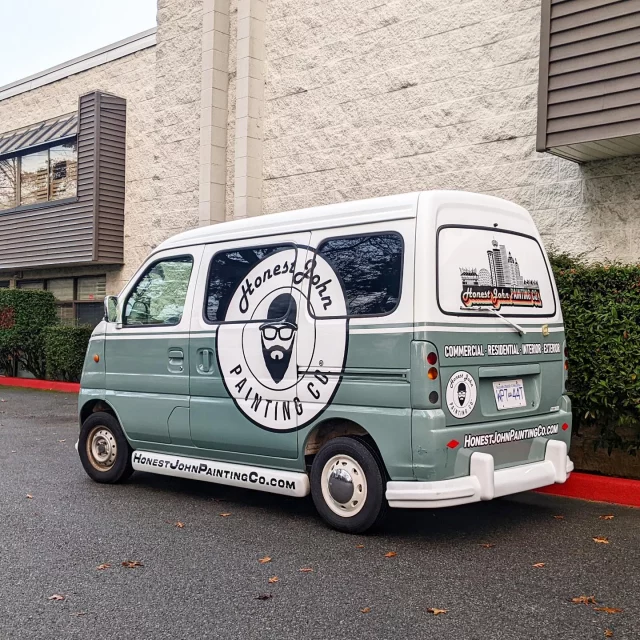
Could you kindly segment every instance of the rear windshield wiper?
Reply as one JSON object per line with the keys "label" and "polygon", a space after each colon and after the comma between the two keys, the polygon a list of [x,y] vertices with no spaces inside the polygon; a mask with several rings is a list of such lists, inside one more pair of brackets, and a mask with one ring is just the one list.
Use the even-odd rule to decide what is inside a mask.
{"label": "rear windshield wiper", "polygon": [[486,307],[472,306],[470,307],[461,307],[461,310],[468,311],[475,311],[488,312],[492,313],[508,324],[518,332],[522,336],[526,334],[525,329],[508,318],[499,313],[495,308],[491,307]]}

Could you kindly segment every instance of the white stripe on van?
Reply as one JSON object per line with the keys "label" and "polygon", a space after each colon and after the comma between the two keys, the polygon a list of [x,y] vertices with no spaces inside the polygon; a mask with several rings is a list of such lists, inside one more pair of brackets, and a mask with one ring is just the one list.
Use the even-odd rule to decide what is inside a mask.
{"label": "white stripe on van", "polygon": [[306,497],[310,491],[309,477],[304,473],[220,462],[216,461],[135,450],[132,455],[132,463],[134,470],[190,479],[257,490],[296,497]]}

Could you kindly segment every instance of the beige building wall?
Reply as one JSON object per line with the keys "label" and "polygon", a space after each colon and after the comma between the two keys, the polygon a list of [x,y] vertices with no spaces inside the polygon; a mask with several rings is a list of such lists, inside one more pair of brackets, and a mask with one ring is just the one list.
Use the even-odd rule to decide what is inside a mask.
{"label": "beige building wall", "polygon": [[535,151],[540,19],[540,0],[309,0],[268,0],[266,26],[266,97],[264,123],[262,208],[266,213],[328,203],[424,189],[459,189],[489,193],[520,203],[532,213],[548,245],[593,259],[640,260],[640,157],[580,165]]}

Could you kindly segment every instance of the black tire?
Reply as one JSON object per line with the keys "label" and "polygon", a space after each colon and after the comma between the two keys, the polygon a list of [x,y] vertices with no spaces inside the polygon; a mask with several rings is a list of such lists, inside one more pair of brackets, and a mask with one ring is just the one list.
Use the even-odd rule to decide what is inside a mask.
{"label": "black tire", "polygon": [[[131,460],[132,450],[122,430],[118,421],[113,415],[103,412],[97,412],[92,414],[86,419],[81,428],[78,445],[78,450],[82,464],[87,474],[96,482],[113,484],[125,481],[133,472]],[[101,455],[106,456],[105,460],[101,461]],[[92,448],[94,442],[96,449]]]}
{"label": "black tire", "polygon": [[[311,470],[311,494],[317,510],[322,517],[331,527],[346,533],[362,533],[373,527],[380,525],[388,510],[388,504],[385,497],[386,475],[376,452],[365,440],[351,437],[338,437],[331,440],[325,444],[314,458]],[[342,484],[348,495],[352,486],[354,493],[343,503],[332,499],[329,484],[330,477],[336,482],[331,470],[343,468],[349,475],[351,483]],[[348,460],[335,462],[337,456],[345,456],[355,461],[364,475],[365,481],[362,501],[354,500],[357,496],[358,487],[357,478],[359,471]],[[350,508],[356,511],[353,515],[347,515]]]}

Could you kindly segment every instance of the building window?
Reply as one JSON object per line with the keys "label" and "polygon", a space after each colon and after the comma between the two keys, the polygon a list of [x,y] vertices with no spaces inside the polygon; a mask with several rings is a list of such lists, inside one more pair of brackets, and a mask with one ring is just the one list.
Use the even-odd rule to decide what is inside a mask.
{"label": "building window", "polygon": [[61,324],[74,326],[87,324],[95,326],[102,320],[104,314],[103,307],[103,300],[106,294],[106,275],[69,278],[56,278],[44,280],[20,281],[16,285],[22,289],[46,290],[51,292],[57,300],[58,316]]}
{"label": "building window", "polygon": [[20,206],[26,206],[73,197],[77,194],[77,148],[75,140],[63,143],[59,143],[37,151],[0,159],[0,211]]}
{"label": "building window", "polygon": [[402,275],[403,240],[398,233],[387,233],[328,239],[320,245],[319,252],[331,265],[341,279],[347,303],[347,316],[385,315],[393,312],[399,303]]}
{"label": "building window", "polygon": [[0,289],[6,288],[10,288],[10,281],[6,280],[0,280]]}

